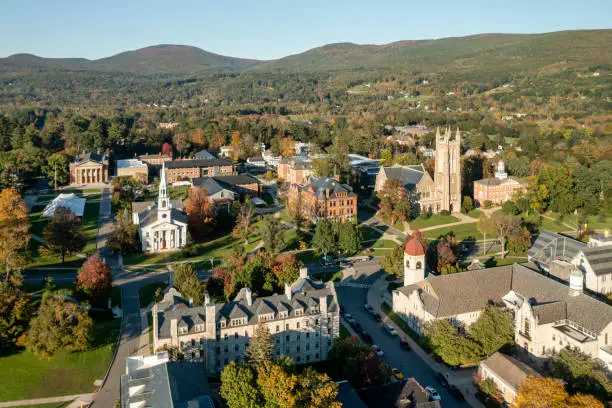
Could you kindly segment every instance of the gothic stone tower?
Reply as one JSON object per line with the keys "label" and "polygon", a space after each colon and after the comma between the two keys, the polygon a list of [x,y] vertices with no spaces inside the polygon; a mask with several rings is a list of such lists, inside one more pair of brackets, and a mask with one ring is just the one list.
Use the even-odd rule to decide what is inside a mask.
{"label": "gothic stone tower", "polygon": [[438,207],[435,211],[447,210],[456,213],[460,211],[461,207],[461,137],[458,129],[453,140],[450,128],[446,129],[442,136],[438,127],[436,134],[435,143],[435,172],[434,176],[435,190],[438,200]]}

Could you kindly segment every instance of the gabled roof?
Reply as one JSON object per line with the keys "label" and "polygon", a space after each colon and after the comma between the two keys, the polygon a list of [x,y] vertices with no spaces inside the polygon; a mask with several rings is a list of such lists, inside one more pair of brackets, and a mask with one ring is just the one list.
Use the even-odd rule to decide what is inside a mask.
{"label": "gabled roof", "polygon": [[193,178],[191,183],[195,186],[207,189],[209,195],[213,196],[223,191],[227,191],[231,193],[235,193],[230,187],[223,184],[218,181],[212,177],[200,177],[198,178]]}
{"label": "gabled roof", "polygon": [[603,275],[612,274],[612,247],[606,246],[600,246],[598,247],[588,247],[581,250],[581,251],[591,267],[595,275],[599,276]]}
{"label": "gabled roof", "polygon": [[307,186],[297,187],[302,190],[308,190],[313,192],[316,198],[321,199],[325,199],[328,191],[329,193],[329,198],[334,198],[340,193],[349,195],[350,196],[354,196],[355,194],[350,186],[341,183],[337,180],[333,178],[311,178],[310,182]]}
{"label": "gabled roof", "polygon": [[96,153],[92,152],[89,152],[75,157],[74,161],[70,164],[78,166],[85,163],[89,161],[94,162],[101,164],[108,164],[108,159],[106,155]]}
{"label": "gabled roof", "polygon": [[532,375],[538,375],[537,372],[525,364],[508,355],[497,352],[480,363],[487,367],[500,378],[510,387],[511,387],[516,391],[527,376]]}
{"label": "gabled roof", "polygon": [[[157,206],[157,201],[145,201],[141,202],[132,202],[132,213],[141,213],[148,210],[150,206],[152,208]],[[184,202],[179,199],[174,200],[170,200],[170,205],[171,203],[172,208],[182,211],[184,207]]]}
{"label": "gabled roof", "polygon": [[384,173],[387,179],[395,179],[399,180],[406,188],[411,189],[415,187],[421,180],[425,174],[425,169],[423,165],[414,165],[404,166],[396,165],[389,167],[381,167],[380,171]]}
{"label": "gabled roof", "polygon": [[215,155],[204,149],[195,153],[194,158],[198,160],[210,160],[218,158]]}
{"label": "gabled roof", "polygon": [[586,244],[566,236],[546,230],[542,230],[533,244],[527,253],[535,262],[546,264],[556,259],[572,260],[577,255],[579,251],[588,248]]}

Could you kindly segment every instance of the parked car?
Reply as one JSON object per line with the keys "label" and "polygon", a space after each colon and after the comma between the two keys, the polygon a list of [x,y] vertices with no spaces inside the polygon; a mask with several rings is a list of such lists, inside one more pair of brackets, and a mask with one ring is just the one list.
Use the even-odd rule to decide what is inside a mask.
{"label": "parked car", "polygon": [[378,356],[382,357],[384,354],[383,350],[378,346],[374,344],[372,345],[371,346],[374,351],[375,351]]}
{"label": "parked car", "polygon": [[373,343],[373,339],[370,334],[366,332],[362,332],[361,335],[361,337],[365,344],[372,345]]}
{"label": "parked car", "polygon": [[440,401],[441,399],[441,398],[436,389],[430,386],[428,386],[425,388],[429,395],[429,399],[432,401]]}
{"label": "parked car", "polygon": [[449,384],[447,378],[441,373],[436,373],[435,378],[438,383],[444,388],[448,388]]}
{"label": "parked car", "polygon": [[450,385],[448,389],[451,395],[456,401],[461,402],[465,401],[465,399],[459,388],[454,385]]}
{"label": "parked car", "polygon": [[374,311],[374,309],[369,304],[365,304],[364,307],[365,310],[369,313],[373,313]]}
{"label": "parked car", "polygon": [[359,334],[363,332],[363,328],[362,327],[359,323],[355,322],[353,325],[353,327],[356,333]]}
{"label": "parked car", "polygon": [[382,320],[381,316],[377,313],[373,313],[372,315],[374,319],[378,322],[381,322]]}
{"label": "parked car", "polygon": [[404,377],[401,371],[400,371],[396,368],[392,368],[392,373],[394,377],[398,380],[400,380]]}
{"label": "parked car", "polygon": [[396,330],[391,326],[389,324],[385,324],[384,327],[385,331],[390,335],[393,336],[397,336],[398,334]]}
{"label": "parked car", "polygon": [[403,350],[410,351],[412,350],[410,344],[406,341],[402,339],[400,339],[399,342],[400,342],[400,346]]}

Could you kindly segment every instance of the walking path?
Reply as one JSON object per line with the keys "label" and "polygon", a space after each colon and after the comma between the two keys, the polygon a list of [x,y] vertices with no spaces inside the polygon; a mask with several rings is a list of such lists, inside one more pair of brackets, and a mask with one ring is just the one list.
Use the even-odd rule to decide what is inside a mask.
{"label": "walking path", "polygon": [[18,407],[22,406],[35,405],[48,404],[66,402],[71,402],[77,400],[83,401],[85,402],[90,400],[93,394],[79,394],[64,396],[44,398],[24,400],[20,400],[4,402],[0,402],[0,408]]}
{"label": "walking path", "polygon": [[436,362],[421,348],[419,344],[410,337],[383,312],[381,306],[382,302],[386,302],[391,305],[392,303],[391,297],[387,290],[389,282],[385,280],[386,275],[384,274],[376,280],[368,291],[367,296],[367,301],[382,318],[384,323],[393,326],[403,339],[409,343],[412,349],[432,370],[444,374],[447,378],[450,384],[456,385],[463,393],[466,400],[473,408],[484,408],[483,404],[475,398],[476,388],[473,382],[473,370],[462,370],[458,372],[450,370],[444,365]]}

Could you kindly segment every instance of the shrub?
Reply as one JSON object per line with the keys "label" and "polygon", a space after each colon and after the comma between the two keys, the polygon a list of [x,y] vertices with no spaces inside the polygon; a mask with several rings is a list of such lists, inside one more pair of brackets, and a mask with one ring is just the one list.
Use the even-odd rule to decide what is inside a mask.
{"label": "shrub", "polygon": [[491,200],[485,200],[483,204],[482,203],[482,207],[485,209],[489,209],[492,208],[493,204]]}
{"label": "shrub", "polygon": [[445,216],[450,216],[451,214],[451,212],[447,210],[442,210],[441,212],[440,210],[440,215]]}

